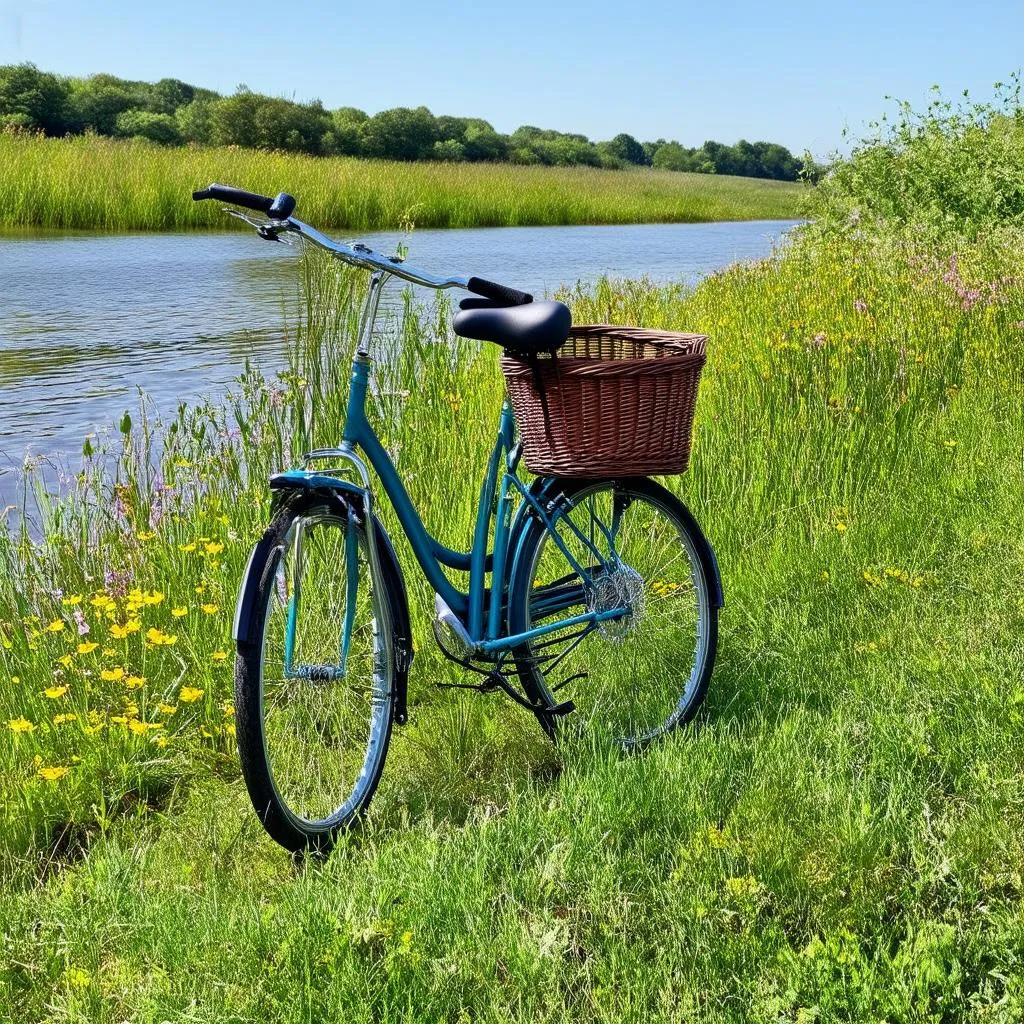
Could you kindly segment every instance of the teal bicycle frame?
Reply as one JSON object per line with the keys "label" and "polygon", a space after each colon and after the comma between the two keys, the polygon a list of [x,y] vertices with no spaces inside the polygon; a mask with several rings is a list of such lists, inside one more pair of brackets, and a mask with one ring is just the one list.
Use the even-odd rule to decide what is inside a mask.
{"label": "teal bicycle frame", "polygon": [[[463,641],[474,655],[495,658],[533,639],[571,627],[593,625],[628,614],[626,607],[586,612],[550,622],[516,635],[506,634],[509,585],[526,532],[524,528],[530,515],[539,517],[579,577],[575,583],[545,587],[534,609],[549,615],[584,603],[593,572],[618,563],[615,545],[621,511],[617,506],[610,525],[596,523],[608,549],[604,555],[567,515],[558,478],[541,478],[528,488],[516,473],[522,447],[517,443],[514,414],[506,401],[502,406],[498,431],[481,489],[471,551],[465,554],[446,547],[429,533],[418,514],[394,464],[365,414],[370,374],[369,340],[384,275],[373,275],[360,343],[354,359],[341,447],[309,453],[305,462],[337,456],[357,467],[362,477],[364,501],[370,506],[370,479],[359,453],[363,453],[380,480],[422,570],[438,596],[458,620]],[[351,483],[333,474],[304,469],[280,474],[274,478],[274,489],[303,488],[352,489]],[[564,522],[596,559],[593,569],[584,568],[568,549],[555,527]],[[442,566],[469,573],[469,592],[460,591],[450,581]],[[495,520],[493,552],[487,552],[493,508]],[[349,580],[355,580],[353,568],[356,552],[351,544]],[[346,622],[343,650],[347,650],[350,624]],[[517,495],[519,500],[513,515],[512,507]]]}

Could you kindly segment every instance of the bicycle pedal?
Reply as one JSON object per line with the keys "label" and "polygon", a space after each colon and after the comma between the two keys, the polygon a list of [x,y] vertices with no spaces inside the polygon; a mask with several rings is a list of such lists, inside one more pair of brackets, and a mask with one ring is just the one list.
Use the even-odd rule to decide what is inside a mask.
{"label": "bicycle pedal", "polygon": [[576,707],[574,701],[570,700],[561,703],[544,709],[544,713],[554,716],[562,716],[570,714]]}

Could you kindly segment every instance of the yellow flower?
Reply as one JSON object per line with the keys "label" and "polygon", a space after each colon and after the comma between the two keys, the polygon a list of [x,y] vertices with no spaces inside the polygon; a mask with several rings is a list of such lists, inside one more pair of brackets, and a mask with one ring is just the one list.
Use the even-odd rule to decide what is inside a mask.
{"label": "yellow flower", "polygon": [[834,524],[836,530],[841,533],[846,531],[847,525],[841,521]]}
{"label": "yellow flower", "polygon": [[133,720],[128,723],[131,732],[136,735],[145,735],[148,731],[146,723],[141,722],[137,720]]}
{"label": "yellow flower", "polygon": [[88,973],[80,968],[74,967],[68,969],[65,975],[70,985],[75,988],[84,988],[88,986],[90,982],[90,977]]}
{"label": "yellow flower", "polygon": [[95,607],[100,609],[104,608],[112,603],[112,599],[108,596],[104,594],[99,594],[90,600],[90,604]]}
{"label": "yellow flower", "polygon": [[196,594],[202,595],[205,591],[205,585],[197,585],[194,589]]}
{"label": "yellow flower", "polygon": [[957,446],[957,442],[954,440],[947,440],[943,442],[944,446],[948,449],[952,449]]}
{"label": "yellow flower", "polygon": [[58,659],[59,664],[60,664],[65,668],[71,668],[74,663],[72,656],[69,654],[65,654]]}
{"label": "yellow flower", "polygon": [[102,679],[105,681],[119,681],[124,678],[126,674],[124,668],[120,667],[116,667],[112,669],[103,669],[100,674]]}
{"label": "yellow flower", "polygon": [[56,699],[61,697],[68,692],[68,686],[52,686],[44,690],[45,696],[50,699]]}
{"label": "yellow flower", "polygon": [[160,703],[157,708],[158,712],[162,714],[172,714],[176,712],[177,706],[164,703]]}
{"label": "yellow flower", "polygon": [[225,734],[235,738],[236,732],[236,727],[234,723],[227,723],[224,727]]}
{"label": "yellow flower", "polygon": [[146,677],[135,675],[131,675],[126,678],[124,684],[127,689],[132,690],[142,687],[146,682]]}
{"label": "yellow flower", "polygon": [[62,600],[62,604],[65,606],[73,606],[81,603],[83,595],[75,594],[66,596]]}
{"label": "yellow flower", "polygon": [[54,725],[60,725],[69,722],[76,721],[78,717],[75,713],[68,713],[66,714],[57,714],[52,720]]}
{"label": "yellow flower", "polygon": [[177,635],[169,635],[157,628],[153,627],[148,630],[146,634],[146,641],[150,644],[155,646],[164,645],[173,645],[177,640]]}
{"label": "yellow flower", "polygon": [[167,746],[169,742],[166,736],[162,734],[155,737],[155,742],[158,747],[163,748]]}
{"label": "yellow flower", "polygon": [[204,549],[208,555],[214,556],[220,553],[224,550],[224,543],[213,541],[205,544]]}
{"label": "yellow flower", "polygon": [[187,544],[179,544],[178,546],[179,550],[183,552],[190,553],[196,551],[197,546],[195,542],[192,542]]}
{"label": "yellow flower", "polygon": [[183,606],[181,607],[176,607],[171,610],[172,616],[178,618],[182,617],[188,614],[188,608]]}
{"label": "yellow flower", "polygon": [[217,614],[220,610],[219,606],[215,604],[203,604],[201,608],[203,612],[210,615]]}
{"label": "yellow flower", "polygon": [[226,660],[227,656],[226,652],[220,651],[216,651],[211,654],[211,660],[215,663],[220,663]]}
{"label": "yellow flower", "polygon": [[125,716],[111,716],[110,721],[116,724],[123,725],[127,725],[129,719]]}
{"label": "yellow flower", "polygon": [[116,656],[118,652],[116,650],[109,648],[104,648],[102,651],[102,655],[105,657],[112,657]]}
{"label": "yellow flower", "polygon": [[193,703],[202,698],[204,694],[204,689],[186,686],[180,691],[179,697],[182,702],[187,703]]}
{"label": "yellow flower", "polygon": [[134,618],[122,624],[113,623],[110,627],[111,635],[118,639],[125,639],[128,635],[139,631],[142,624],[140,619]]}
{"label": "yellow flower", "polygon": [[46,631],[55,633],[63,631],[65,628],[65,623],[61,620],[53,620],[46,626]]}
{"label": "yellow flower", "polygon": [[145,605],[155,605],[161,603],[164,599],[164,594],[156,591],[149,591],[143,598]]}
{"label": "yellow flower", "polygon": [[86,642],[80,643],[77,648],[78,653],[82,655],[86,655],[96,650],[99,645],[95,642],[90,641]]}
{"label": "yellow flower", "polygon": [[223,702],[221,706],[223,711],[226,716],[232,716],[235,714],[235,710],[233,702],[227,701]]}
{"label": "yellow flower", "polygon": [[141,541],[149,541],[155,538],[156,535],[155,532],[149,531],[145,531],[136,533],[137,539]]}
{"label": "yellow flower", "polygon": [[11,678],[11,682],[16,685],[20,684],[21,680],[19,676],[12,676]]}
{"label": "yellow flower", "polygon": [[10,729],[16,733],[28,733],[34,730],[35,726],[32,722],[23,717],[15,719],[9,720],[8,724]]}
{"label": "yellow flower", "polygon": [[56,781],[67,775],[71,769],[66,766],[46,766],[38,768],[37,775],[45,781]]}

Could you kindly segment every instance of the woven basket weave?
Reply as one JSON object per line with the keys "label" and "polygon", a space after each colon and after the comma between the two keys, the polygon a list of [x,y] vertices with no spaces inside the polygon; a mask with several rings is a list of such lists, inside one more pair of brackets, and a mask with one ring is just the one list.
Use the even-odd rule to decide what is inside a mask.
{"label": "woven basket weave", "polygon": [[684,473],[689,461],[694,413],[700,376],[705,360],[706,336],[609,325],[572,326],[568,341],[555,358],[541,357],[532,363],[505,356],[500,360],[513,408],[519,424],[527,467],[533,474],[586,478]]}

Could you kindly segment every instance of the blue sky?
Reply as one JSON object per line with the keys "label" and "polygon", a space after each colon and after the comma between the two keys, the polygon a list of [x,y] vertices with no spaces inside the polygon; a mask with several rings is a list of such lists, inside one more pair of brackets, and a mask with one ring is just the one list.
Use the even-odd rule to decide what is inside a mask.
{"label": "blue sky", "polygon": [[255,90],[302,100],[318,97],[329,107],[352,105],[368,110],[425,104],[435,112],[484,117],[505,133],[524,123],[583,133],[598,141],[624,130],[644,140],[665,136],[694,146],[711,137],[723,142],[765,139],[822,156],[840,146],[843,125],[857,131],[884,111],[887,93],[922,104],[933,82],[953,96],[965,89],[982,99],[1024,61],[1024,4],[1019,0],[952,2],[775,3],[747,0],[699,4],[642,0],[613,4],[521,0],[503,5],[446,0],[440,3],[235,0],[118,3],[83,0],[0,0],[0,63],[32,61],[45,69],[73,75],[104,71],[131,78],[177,77],[229,93],[241,82]]}

